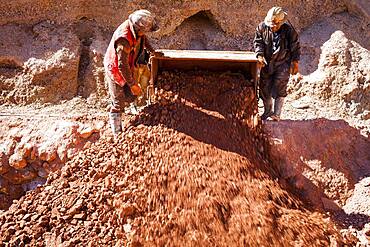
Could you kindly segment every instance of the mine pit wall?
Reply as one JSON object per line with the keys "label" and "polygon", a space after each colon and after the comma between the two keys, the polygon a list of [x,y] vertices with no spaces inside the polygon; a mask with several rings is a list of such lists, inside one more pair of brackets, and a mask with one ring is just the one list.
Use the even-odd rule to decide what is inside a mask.
{"label": "mine pit wall", "polygon": [[300,197],[315,208],[338,215],[353,215],[352,219],[345,223],[362,228],[368,221],[370,212],[367,205],[369,196],[360,190],[366,191],[369,184],[370,169],[369,165],[370,155],[368,151],[370,144],[368,138],[361,135],[359,131],[352,127],[344,120],[333,120],[321,118],[303,121],[283,120],[278,123],[272,122],[264,124],[264,136],[269,143],[266,150],[270,161],[276,169],[280,181],[291,185]]}
{"label": "mine pit wall", "polygon": [[51,21],[42,21],[34,25],[25,25],[11,24],[0,27],[3,33],[13,33],[13,35],[1,35],[0,40],[0,103],[21,105],[35,103],[59,103],[80,96],[84,98],[98,99],[94,103],[98,105],[105,105],[107,94],[104,81],[104,71],[102,62],[104,53],[109,40],[104,37],[105,33],[96,27],[95,23],[83,19],[67,26],[59,25]]}
{"label": "mine pit wall", "polygon": [[[43,20],[48,20],[53,21],[59,24],[67,24],[72,23],[84,17],[88,19],[94,20],[102,26],[112,28],[117,27],[128,14],[134,10],[142,8],[148,9],[158,16],[160,16],[161,31],[160,36],[167,35],[171,33],[186,19],[196,14],[201,11],[207,11],[212,14],[215,20],[223,31],[229,34],[236,35],[252,34],[256,25],[263,19],[268,9],[272,7],[272,4],[268,2],[244,1],[210,1],[206,0],[196,1],[172,1],[160,0],[148,2],[143,0],[135,1],[96,1],[71,0],[62,2],[53,2],[40,0],[31,2],[23,1],[9,1],[1,0],[0,3],[2,7],[0,11],[0,25],[11,23],[24,24],[33,24]],[[275,4],[286,8],[292,18],[298,29],[305,27],[323,17],[346,10],[348,5],[352,9],[356,9],[356,1],[310,1],[298,6],[295,1],[289,0],[279,1]]]}
{"label": "mine pit wall", "polygon": [[[57,103],[78,96],[89,99],[96,104],[106,106],[107,95],[104,80],[104,70],[102,64],[103,56],[113,31],[133,10],[140,8],[147,8],[159,17],[161,29],[158,33],[149,36],[156,48],[175,49],[238,50],[252,50],[251,42],[255,28],[259,22],[263,20],[267,10],[271,7],[271,3],[257,3],[253,1],[183,1],[179,2],[157,1],[153,3],[145,1],[88,1],[68,1],[61,3],[55,3],[40,1],[25,4],[24,1],[7,1],[1,0],[0,19],[0,27],[1,33],[12,33],[12,35],[1,35],[0,40],[0,70],[1,88],[0,103],[21,104],[29,104],[34,102],[47,103]],[[294,1],[282,1],[277,4],[286,8],[290,16],[290,20],[295,26],[298,31],[303,29],[320,19],[339,12],[348,11],[356,11],[360,5],[352,1],[348,5],[346,1],[314,1],[297,6]]]}
{"label": "mine pit wall", "polygon": [[[30,104],[34,102],[47,103],[58,103],[79,96],[89,99],[94,105],[107,106],[107,92],[104,80],[103,56],[113,31],[132,10],[139,8],[147,8],[160,17],[161,31],[150,37],[156,48],[181,49],[233,50],[252,50],[251,43],[255,27],[264,17],[271,4],[248,1],[239,2],[217,1],[183,1],[179,2],[157,1],[151,4],[144,1],[114,1],[104,2],[70,1],[59,3],[40,1],[24,4],[24,1],[1,1],[0,18],[0,32],[7,34],[0,37],[0,104]],[[359,16],[365,24],[369,22],[368,8],[364,1],[314,1],[297,6],[294,1],[282,1],[276,4],[283,6],[289,12],[290,20],[299,32],[320,20],[337,13],[347,12]],[[301,43],[305,50],[313,49],[316,56],[317,48],[312,48],[309,39]],[[305,72],[307,63],[305,54],[301,68]]]}

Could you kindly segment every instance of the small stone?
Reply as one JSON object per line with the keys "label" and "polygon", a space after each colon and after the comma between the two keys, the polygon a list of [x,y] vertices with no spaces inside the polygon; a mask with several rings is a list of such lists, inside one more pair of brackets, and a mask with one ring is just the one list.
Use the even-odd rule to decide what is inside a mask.
{"label": "small stone", "polygon": [[38,155],[40,160],[45,161],[49,163],[53,161],[58,157],[57,153],[58,152],[51,147],[47,146],[41,146],[43,147],[39,147],[38,151],[39,153]]}
{"label": "small stone", "polygon": [[31,218],[31,222],[34,221],[35,221],[41,216],[37,214],[35,216],[34,214]]}
{"label": "small stone", "polygon": [[81,212],[83,213],[76,214],[72,217],[75,219],[77,219],[81,220],[86,218],[86,216],[85,212]]}
{"label": "small stone", "polygon": [[82,129],[79,134],[82,138],[86,139],[90,137],[95,131],[93,128],[89,127]]}
{"label": "small stone", "polygon": [[56,207],[52,209],[51,212],[51,216],[52,218],[56,218],[60,215],[58,209],[58,207],[57,209]]}
{"label": "small stone", "polygon": [[25,217],[21,218],[25,221],[27,221],[31,218],[31,214],[27,214],[23,216]]}
{"label": "small stone", "polygon": [[19,170],[19,169],[23,169],[27,166],[27,162],[19,152],[17,152],[10,156],[9,161],[9,165]]}
{"label": "small stone", "polygon": [[124,224],[123,226],[125,233],[130,233],[132,228],[133,227],[129,224]]}
{"label": "small stone", "polygon": [[38,225],[41,227],[44,227],[48,225],[49,223],[49,218],[45,215],[44,215],[40,217],[38,221]]}
{"label": "small stone", "polygon": [[133,215],[135,213],[136,209],[134,205],[128,204],[124,204],[120,209],[119,217],[120,216],[122,218]]}
{"label": "small stone", "polygon": [[47,209],[47,207],[45,206],[40,205],[38,206],[37,206],[36,210],[38,214],[43,214]]}

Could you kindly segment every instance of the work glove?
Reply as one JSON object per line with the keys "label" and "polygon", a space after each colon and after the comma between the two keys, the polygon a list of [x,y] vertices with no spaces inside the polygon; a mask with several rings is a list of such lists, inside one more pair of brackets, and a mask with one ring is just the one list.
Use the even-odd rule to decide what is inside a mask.
{"label": "work glove", "polygon": [[142,92],[141,88],[139,84],[132,84],[134,85],[130,86],[130,89],[132,93],[134,96],[138,96],[142,94]]}
{"label": "work glove", "polygon": [[267,65],[267,61],[266,60],[263,56],[259,55],[258,57],[257,55],[258,62],[261,67],[265,67]]}
{"label": "work glove", "polygon": [[291,64],[289,71],[290,74],[293,75],[297,74],[299,69],[298,62],[299,61],[293,61]]}

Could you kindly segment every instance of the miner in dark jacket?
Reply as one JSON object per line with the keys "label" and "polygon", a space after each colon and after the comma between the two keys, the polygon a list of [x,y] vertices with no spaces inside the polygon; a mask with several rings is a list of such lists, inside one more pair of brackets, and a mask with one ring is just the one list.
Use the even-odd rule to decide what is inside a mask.
{"label": "miner in dark jacket", "polygon": [[[289,79],[289,74],[293,75],[298,73],[298,64],[300,57],[300,46],[297,32],[292,25],[287,23],[287,15],[281,7],[273,7],[268,12],[265,18],[264,22],[260,23],[256,29],[254,41],[254,47],[258,61],[262,68],[260,75],[260,97],[262,98],[264,106],[264,114],[260,117],[264,120],[271,118],[272,120],[279,121],[282,109],[284,103],[284,99],[287,95],[287,86]],[[272,109],[273,102],[271,98],[275,98],[274,109]]]}

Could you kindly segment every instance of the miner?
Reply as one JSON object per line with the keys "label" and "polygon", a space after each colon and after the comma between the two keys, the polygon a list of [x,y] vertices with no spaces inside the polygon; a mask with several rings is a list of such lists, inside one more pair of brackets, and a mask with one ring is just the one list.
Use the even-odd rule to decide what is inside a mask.
{"label": "miner", "polygon": [[111,40],[104,57],[105,79],[108,86],[110,99],[110,108],[109,119],[112,130],[115,137],[122,131],[121,118],[121,114],[124,110],[127,107],[137,99],[137,97],[143,94],[143,88],[149,79],[145,77],[146,81],[140,79],[139,66],[138,60],[145,54],[144,49],[151,53],[155,53],[147,38],[146,34],[150,32],[154,32],[158,30],[158,25],[153,15],[147,10],[138,10],[129,15],[128,19],[123,22],[114,32]]}
{"label": "miner", "polygon": [[[283,106],[285,97],[287,96],[287,86],[290,74],[294,75],[298,73],[298,65],[300,57],[300,47],[298,34],[287,18],[287,13],[280,7],[273,7],[268,12],[264,20],[257,26],[254,39],[254,47],[258,62],[261,67],[259,87],[260,96],[263,101],[264,108],[264,112],[261,117],[262,121],[268,119],[279,121]],[[273,105],[274,98],[274,107]]]}

